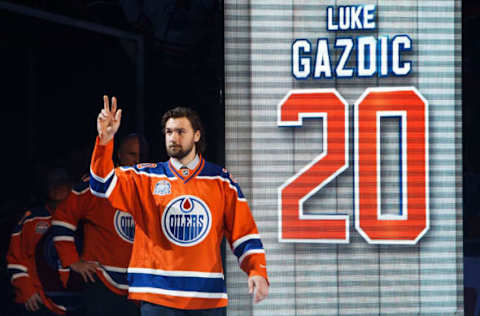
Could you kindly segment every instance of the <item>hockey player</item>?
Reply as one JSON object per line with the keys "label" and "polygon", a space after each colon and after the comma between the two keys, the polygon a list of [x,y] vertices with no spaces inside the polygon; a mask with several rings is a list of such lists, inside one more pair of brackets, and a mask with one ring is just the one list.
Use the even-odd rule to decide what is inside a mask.
{"label": "hockey player", "polygon": [[[127,300],[128,289],[127,272],[134,236],[135,223],[131,215],[125,211],[119,210],[111,206],[108,200],[92,195],[89,189],[88,177],[85,177],[82,182],[74,186],[71,193],[66,201],[60,205],[53,219],[52,228],[56,248],[63,266],[68,267],[80,274],[86,283],[83,293],[84,303],[87,310],[85,315],[139,315],[139,310],[136,304]],[[139,162],[141,150],[144,143],[142,136],[131,134],[122,140],[115,160],[121,165],[133,165]],[[77,252],[74,238],[79,222],[83,222],[83,248],[81,256]]]}
{"label": "hockey player", "polygon": [[220,245],[224,235],[238,259],[240,266],[248,275],[248,286],[255,303],[263,300],[268,294],[268,287],[265,254],[257,229],[244,195],[225,169],[204,160],[202,153],[205,144],[203,130],[199,118],[192,110],[185,108],[176,108],[165,113],[162,120],[167,152],[171,158],[167,162],[115,168],[110,158],[113,146],[112,140],[120,125],[121,110],[117,110],[116,98],[112,98],[112,107],[109,106],[109,98],[104,96],[104,107],[97,119],[98,136],[92,159],[90,183],[90,188],[95,195],[106,198],[117,208],[129,210],[136,220],[136,234],[128,271],[130,284],[129,297],[142,302],[141,309],[143,315],[223,315],[227,301],[220,251]]}
{"label": "hockey player", "polygon": [[40,281],[40,275],[41,271],[37,271],[36,257],[37,253],[37,246],[51,225],[52,216],[60,202],[66,198],[70,191],[71,185],[65,170],[60,168],[56,168],[49,171],[46,184],[47,201],[45,206],[33,208],[26,212],[13,231],[7,256],[7,268],[11,277],[11,282],[15,290],[15,302],[23,305],[17,313],[21,315],[25,313],[28,315],[65,315],[68,307],[60,304],[47,295]]}

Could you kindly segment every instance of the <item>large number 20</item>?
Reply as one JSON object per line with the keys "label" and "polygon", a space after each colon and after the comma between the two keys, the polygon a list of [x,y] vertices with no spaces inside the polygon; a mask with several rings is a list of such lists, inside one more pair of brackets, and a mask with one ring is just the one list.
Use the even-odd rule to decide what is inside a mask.
{"label": "large number 20", "polygon": [[[368,88],[354,105],[354,136],[355,228],[368,243],[381,244],[416,244],[429,229],[428,126],[428,103],[414,87],[405,88]],[[349,243],[349,217],[345,214],[332,214],[313,215],[303,214],[303,203],[348,168],[348,104],[335,89],[316,89],[314,90],[291,90],[278,106],[278,126],[301,127],[305,118],[321,118],[323,122],[323,152],[279,188],[279,241],[286,242]],[[381,117],[396,117],[400,119],[400,206],[399,215],[383,214],[381,210],[380,161],[380,121]]]}

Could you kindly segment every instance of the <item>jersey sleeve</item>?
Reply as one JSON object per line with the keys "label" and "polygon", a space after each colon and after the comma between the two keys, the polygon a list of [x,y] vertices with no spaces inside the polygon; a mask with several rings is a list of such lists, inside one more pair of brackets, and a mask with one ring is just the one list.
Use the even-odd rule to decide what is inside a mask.
{"label": "jersey sleeve", "polygon": [[17,300],[21,303],[26,302],[36,291],[34,286],[32,277],[29,270],[29,259],[26,252],[29,245],[26,241],[28,237],[24,231],[24,222],[31,212],[27,212],[21,221],[17,224],[12,233],[8,252],[7,253],[7,269],[10,276],[11,283],[14,288]]}
{"label": "jersey sleeve", "polygon": [[225,195],[225,218],[226,236],[233,252],[237,258],[241,269],[249,276],[258,275],[263,276],[268,281],[268,277],[266,267],[266,262],[265,251],[253,217],[247,202],[238,184],[231,179],[230,175],[227,172],[224,176],[226,180],[224,183]]}
{"label": "jersey sleeve", "polygon": [[139,178],[137,174],[130,168],[124,170],[121,168],[115,168],[112,160],[113,148],[113,140],[104,146],[99,144],[99,138],[97,137],[94,151],[92,157],[90,172],[90,191],[96,196],[108,199],[111,205],[115,208],[128,211],[135,217],[134,211],[141,209],[139,195],[136,186],[136,182]]}
{"label": "jersey sleeve", "polygon": [[76,246],[76,231],[80,220],[86,216],[86,212],[92,207],[90,202],[92,201],[89,191],[89,182],[86,180],[74,186],[67,199],[58,206],[53,217],[51,231],[52,231],[54,244],[63,267],[67,267],[74,263],[79,261],[80,259]]}

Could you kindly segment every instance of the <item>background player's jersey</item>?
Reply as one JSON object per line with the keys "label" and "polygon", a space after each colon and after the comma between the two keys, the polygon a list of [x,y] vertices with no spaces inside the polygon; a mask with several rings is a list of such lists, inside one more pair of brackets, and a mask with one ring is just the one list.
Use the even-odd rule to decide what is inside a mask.
{"label": "background player's jersey", "polygon": [[52,220],[52,230],[54,234],[54,240],[62,265],[66,267],[80,260],[75,244],[75,233],[81,220],[83,224],[83,246],[81,258],[86,261],[95,261],[101,264],[96,274],[109,289],[118,294],[123,295],[128,295],[127,269],[131,253],[134,235],[135,224],[132,217],[129,213],[113,208],[107,200],[93,196],[88,187],[88,178],[74,186],[68,198],[57,209]]}
{"label": "background player's jersey", "polygon": [[14,229],[11,237],[9,249],[7,255],[7,268],[11,278],[11,282],[15,290],[15,301],[18,303],[25,303],[33,294],[38,293],[46,307],[57,314],[64,315],[66,310],[65,306],[56,303],[50,298],[46,296],[38,275],[36,260],[36,253],[37,245],[49,228],[51,224],[51,215],[48,209],[44,207],[39,207],[26,212]]}
{"label": "background player's jersey", "polygon": [[111,159],[113,147],[113,142],[101,147],[97,141],[91,167],[90,187],[93,193],[98,196],[108,198],[115,207],[131,210],[136,222],[136,232],[131,261],[128,271],[130,284],[129,293],[131,298],[182,309],[201,309],[227,306],[227,297],[221,260],[220,245],[224,236],[228,239],[233,251],[238,258],[241,268],[249,275],[261,275],[267,279],[265,254],[256,226],[246,201],[239,187],[230,177],[226,170],[207,162],[202,157],[194,170],[178,170],[169,162],[154,164],[141,164],[134,167],[122,167],[114,169]]}

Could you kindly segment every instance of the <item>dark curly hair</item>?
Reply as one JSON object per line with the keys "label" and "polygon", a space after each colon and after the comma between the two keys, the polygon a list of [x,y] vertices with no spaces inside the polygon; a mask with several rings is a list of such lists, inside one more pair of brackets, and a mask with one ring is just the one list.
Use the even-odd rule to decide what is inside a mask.
{"label": "dark curly hair", "polygon": [[165,135],[165,130],[166,122],[171,118],[180,118],[184,117],[188,119],[194,131],[200,131],[200,137],[199,141],[195,145],[196,151],[202,155],[204,155],[206,149],[205,132],[201,120],[199,116],[195,111],[190,108],[184,107],[176,107],[169,110],[162,116],[161,125],[162,123],[162,131]]}

